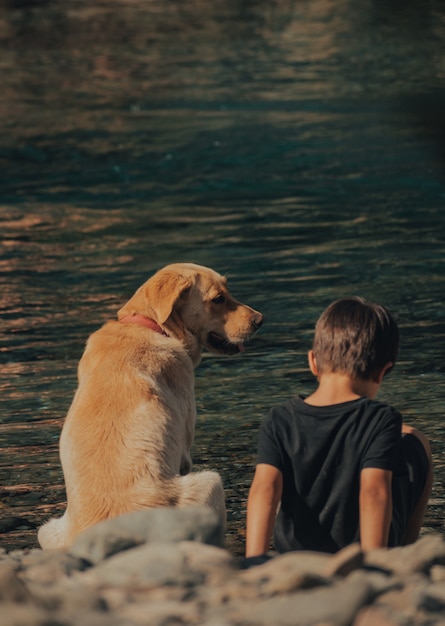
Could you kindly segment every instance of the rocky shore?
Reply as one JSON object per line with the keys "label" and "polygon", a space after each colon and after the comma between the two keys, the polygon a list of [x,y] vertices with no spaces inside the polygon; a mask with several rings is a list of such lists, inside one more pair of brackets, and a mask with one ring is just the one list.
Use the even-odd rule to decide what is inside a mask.
{"label": "rocky shore", "polygon": [[310,552],[292,553],[274,557],[265,564],[245,570],[241,569],[241,560],[232,556],[224,547],[223,529],[213,513],[204,509],[158,509],[139,512],[104,522],[84,532],[68,551],[19,550],[0,553],[0,626],[226,626],[310,626],[378,626],[445,625],[445,537],[437,534],[426,535],[412,546],[363,553],[358,545],[352,545],[335,555]]}

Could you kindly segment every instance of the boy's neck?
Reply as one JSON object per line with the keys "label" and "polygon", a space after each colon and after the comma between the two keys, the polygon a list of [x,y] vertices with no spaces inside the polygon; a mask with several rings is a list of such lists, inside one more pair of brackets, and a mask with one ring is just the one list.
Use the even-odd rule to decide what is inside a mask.
{"label": "boy's neck", "polygon": [[335,372],[324,373],[318,376],[319,385],[315,392],[305,399],[305,403],[316,406],[326,406],[333,405],[355,400],[361,397],[365,397],[374,399],[377,394],[380,384],[373,380],[366,380],[358,378],[353,378],[346,374]]}

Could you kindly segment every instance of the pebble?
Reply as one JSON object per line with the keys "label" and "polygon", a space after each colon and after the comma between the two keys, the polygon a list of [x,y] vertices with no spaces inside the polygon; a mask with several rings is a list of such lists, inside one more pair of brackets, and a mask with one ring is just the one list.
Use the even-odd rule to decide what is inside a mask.
{"label": "pebble", "polygon": [[11,552],[0,551],[0,621],[2,626],[276,626],[445,626],[445,536],[433,533],[425,535],[410,546],[363,553],[356,543],[334,555],[312,552],[295,552],[277,556],[262,565],[246,570],[241,569],[241,560],[232,556],[224,547],[224,527],[210,510],[191,507],[186,509],[156,509],[141,511],[101,523],[85,531],[77,539],[69,551],[15,550]]}

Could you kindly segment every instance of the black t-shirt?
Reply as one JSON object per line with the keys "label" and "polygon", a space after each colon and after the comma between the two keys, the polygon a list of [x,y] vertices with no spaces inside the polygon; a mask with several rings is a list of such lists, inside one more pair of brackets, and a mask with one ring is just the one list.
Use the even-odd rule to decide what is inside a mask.
{"label": "black t-shirt", "polygon": [[324,407],[318,407],[306,404],[302,398],[294,398],[285,404],[273,408],[263,423],[260,431],[257,463],[271,464],[283,473],[283,492],[281,506],[275,523],[274,540],[275,549],[279,552],[295,550],[311,550],[334,552],[355,541],[359,541],[359,493],[360,473],[363,468],[377,468],[394,471],[397,452],[401,438],[402,419],[399,413],[391,407],[380,402],[366,398]]}

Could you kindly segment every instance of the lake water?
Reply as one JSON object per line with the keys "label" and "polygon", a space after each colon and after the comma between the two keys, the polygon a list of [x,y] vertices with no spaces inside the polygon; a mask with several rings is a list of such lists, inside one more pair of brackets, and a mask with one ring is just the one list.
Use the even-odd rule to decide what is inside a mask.
{"label": "lake water", "polygon": [[267,321],[244,355],[230,358],[205,354],[196,376],[198,419],[193,455],[196,469],[211,468],[221,472],[226,488],[229,520],[228,544],[236,554],[243,551],[245,504],[254,466],[258,428],[271,405],[315,387],[305,362],[316,318],[329,301],[352,293],[380,301],[395,311],[403,336],[399,363],[382,388],[380,398],[397,406],[409,422],[417,423],[431,437],[437,474],[424,530],[444,532],[445,440],[444,296],[445,222],[445,7],[440,1],[318,0],[234,1],[89,0],[9,1],[0,6],[0,418],[1,548],[35,546],[36,526],[64,510],[63,480],[58,457],[58,436],[76,386],[76,367],[88,335],[110,317],[155,270],[172,261],[194,261],[227,274],[233,294],[263,312]]}

